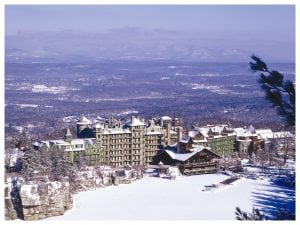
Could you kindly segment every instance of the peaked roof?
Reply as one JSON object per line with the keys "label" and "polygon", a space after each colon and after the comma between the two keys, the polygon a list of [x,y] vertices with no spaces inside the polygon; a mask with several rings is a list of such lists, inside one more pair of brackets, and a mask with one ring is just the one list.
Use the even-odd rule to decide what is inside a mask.
{"label": "peaked roof", "polygon": [[145,124],[143,122],[136,118],[132,118],[132,120],[126,123],[126,125],[131,126],[145,126]]}
{"label": "peaked roof", "polygon": [[72,134],[69,128],[67,128],[66,136],[72,136]]}
{"label": "peaked roof", "polygon": [[236,128],[234,128],[234,132],[236,133],[237,137],[250,137],[257,136],[257,135],[254,128],[250,126],[246,131],[246,129],[242,127]]}
{"label": "peaked roof", "polygon": [[167,150],[163,151],[166,152],[172,159],[183,162],[187,160],[196,154],[200,152],[205,150],[208,151],[213,154],[218,158],[222,158],[222,157],[218,155],[213,152],[208,148],[207,147],[199,146],[201,147],[197,147],[190,150],[192,152],[188,153],[176,153],[169,150]]}
{"label": "peaked roof", "polygon": [[255,133],[255,129],[251,124],[248,129],[248,133],[249,132],[253,134]]}

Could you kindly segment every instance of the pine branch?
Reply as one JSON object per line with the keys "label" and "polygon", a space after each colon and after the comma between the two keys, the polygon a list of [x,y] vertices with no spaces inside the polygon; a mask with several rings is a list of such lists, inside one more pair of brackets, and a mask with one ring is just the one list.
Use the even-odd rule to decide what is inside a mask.
{"label": "pine branch", "polygon": [[254,55],[250,57],[255,61],[250,63],[250,67],[253,72],[262,72],[259,77],[258,82],[265,93],[267,100],[272,103],[273,107],[277,108],[278,114],[284,117],[288,126],[295,126],[295,90],[294,83],[289,80],[284,80],[284,75],[274,70],[270,71],[267,67],[266,63],[265,63],[258,57]]}

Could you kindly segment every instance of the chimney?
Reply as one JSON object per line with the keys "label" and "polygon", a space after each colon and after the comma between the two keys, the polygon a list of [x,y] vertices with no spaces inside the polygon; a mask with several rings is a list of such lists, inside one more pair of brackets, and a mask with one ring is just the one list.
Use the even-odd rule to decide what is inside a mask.
{"label": "chimney", "polygon": [[178,138],[177,143],[177,152],[180,153],[181,151],[180,146],[180,142],[182,138],[182,127],[178,127],[176,131],[177,131],[177,140]]}
{"label": "chimney", "polygon": [[182,127],[178,127],[177,130],[177,137],[179,143],[182,138]]}

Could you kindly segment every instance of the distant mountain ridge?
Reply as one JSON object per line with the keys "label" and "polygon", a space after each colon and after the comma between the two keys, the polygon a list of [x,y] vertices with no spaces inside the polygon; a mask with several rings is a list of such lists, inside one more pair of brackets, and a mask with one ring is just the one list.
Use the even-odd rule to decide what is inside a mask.
{"label": "distant mountain ridge", "polygon": [[243,37],[231,40],[227,36],[221,37],[210,37],[206,34],[199,32],[167,31],[169,30],[156,29],[149,31],[136,28],[128,28],[124,29],[113,29],[105,32],[93,33],[65,30],[59,32],[37,31],[28,31],[5,36],[5,56],[6,62],[67,62],[94,61],[105,59],[112,60],[181,60],[195,60],[205,62],[245,62],[249,61],[249,57],[254,53],[262,57],[267,61],[284,62],[294,62],[294,54],[290,54],[293,50],[294,46],[290,43],[283,46],[277,44],[276,50],[281,51],[281,54],[274,54],[268,50],[271,45],[276,45],[276,43],[263,41],[259,42]]}

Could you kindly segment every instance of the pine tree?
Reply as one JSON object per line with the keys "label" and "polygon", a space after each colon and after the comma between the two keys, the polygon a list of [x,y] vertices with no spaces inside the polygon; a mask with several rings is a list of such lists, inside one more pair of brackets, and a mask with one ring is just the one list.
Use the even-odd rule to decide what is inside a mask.
{"label": "pine tree", "polygon": [[36,172],[40,173],[44,171],[42,159],[42,155],[40,151],[29,148],[25,153],[22,159],[22,168],[21,173],[25,176],[23,177],[27,178],[31,176]]}
{"label": "pine tree", "polygon": [[29,177],[33,175],[36,171],[39,175],[48,176],[50,180],[61,181],[64,177],[68,177],[70,184],[74,179],[75,169],[67,159],[64,150],[58,148],[58,146],[55,146],[50,149],[46,146],[42,146],[39,150],[29,149],[26,151],[22,159],[22,172],[25,177]]}
{"label": "pine tree", "polygon": [[250,67],[253,72],[261,72],[258,81],[261,85],[261,88],[264,90],[267,100],[272,103],[272,106],[276,108],[279,115],[284,117],[287,126],[295,126],[295,90],[294,83],[290,80],[284,79],[284,75],[277,71],[269,70],[265,62],[264,62],[258,57],[254,55],[250,57],[255,61],[250,63]]}
{"label": "pine tree", "polygon": [[243,211],[238,207],[236,207],[236,213],[235,211],[236,216],[236,219],[239,220],[266,220],[265,216],[257,209],[253,208],[252,213],[248,213]]}
{"label": "pine tree", "polygon": [[71,164],[67,158],[66,155],[65,151],[63,149],[59,149],[58,146],[53,146],[50,150],[51,170],[51,175],[54,180],[56,180],[61,181],[64,177],[68,177],[69,179],[69,181],[71,184],[74,180],[75,173],[75,169]]}

